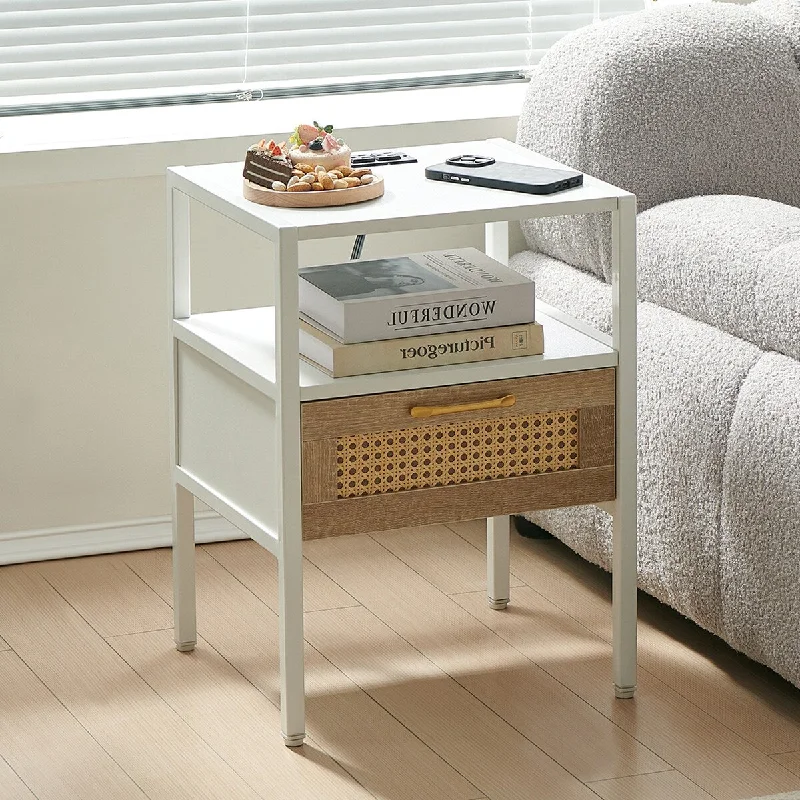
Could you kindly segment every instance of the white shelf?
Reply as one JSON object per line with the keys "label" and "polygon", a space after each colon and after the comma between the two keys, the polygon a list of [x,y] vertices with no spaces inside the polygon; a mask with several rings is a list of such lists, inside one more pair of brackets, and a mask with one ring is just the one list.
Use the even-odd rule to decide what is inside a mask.
{"label": "white shelf", "polygon": [[[334,379],[305,363],[300,363],[301,401],[308,401],[536,375],[617,366],[617,354],[613,349],[566,323],[537,310],[537,319],[544,327],[545,351],[544,355],[382,373]],[[267,307],[192,315],[189,319],[173,321],[174,334],[177,338],[268,396],[275,398],[274,308]]]}

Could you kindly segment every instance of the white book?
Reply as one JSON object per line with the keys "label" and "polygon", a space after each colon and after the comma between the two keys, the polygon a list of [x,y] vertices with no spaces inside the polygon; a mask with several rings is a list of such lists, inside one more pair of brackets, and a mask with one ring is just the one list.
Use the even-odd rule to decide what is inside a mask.
{"label": "white book", "polygon": [[299,290],[300,311],[347,343],[370,341],[528,323],[534,321],[535,302],[533,281],[474,248],[464,248],[422,253],[398,257],[301,268]]}

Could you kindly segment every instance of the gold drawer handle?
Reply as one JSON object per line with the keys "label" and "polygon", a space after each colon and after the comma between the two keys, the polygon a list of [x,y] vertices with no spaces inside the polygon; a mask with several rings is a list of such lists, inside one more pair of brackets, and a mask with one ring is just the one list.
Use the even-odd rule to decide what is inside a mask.
{"label": "gold drawer handle", "polygon": [[515,405],[516,399],[514,395],[508,395],[496,399],[471,403],[447,405],[448,406],[415,406],[410,409],[410,415],[415,418],[425,418],[447,414],[480,410],[499,408],[506,408]]}

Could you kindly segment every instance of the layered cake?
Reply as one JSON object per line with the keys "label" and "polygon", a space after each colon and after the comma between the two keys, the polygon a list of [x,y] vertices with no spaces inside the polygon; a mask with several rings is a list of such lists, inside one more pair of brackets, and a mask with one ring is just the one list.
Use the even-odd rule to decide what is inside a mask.
{"label": "layered cake", "polygon": [[305,163],[315,168],[319,165],[329,171],[341,166],[350,167],[351,150],[341,139],[333,136],[333,125],[321,126],[316,121],[312,124],[299,124],[289,139],[290,148],[288,152],[288,157],[293,164]]}
{"label": "layered cake", "polygon": [[284,153],[285,142],[279,145],[272,140],[268,143],[263,140],[247,150],[244,166],[243,177],[252,183],[267,188],[272,188],[274,183],[279,182],[285,185],[292,176],[293,167]]}

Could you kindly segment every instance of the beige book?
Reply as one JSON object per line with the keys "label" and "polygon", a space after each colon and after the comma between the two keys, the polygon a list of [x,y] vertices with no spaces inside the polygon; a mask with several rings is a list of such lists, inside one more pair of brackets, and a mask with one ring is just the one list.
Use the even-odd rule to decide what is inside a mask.
{"label": "beige book", "polygon": [[332,377],[342,377],[425,367],[456,364],[542,354],[544,347],[542,326],[535,322],[524,324],[394,339],[346,344],[333,334],[301,317],[300,324],[300,356]]}

